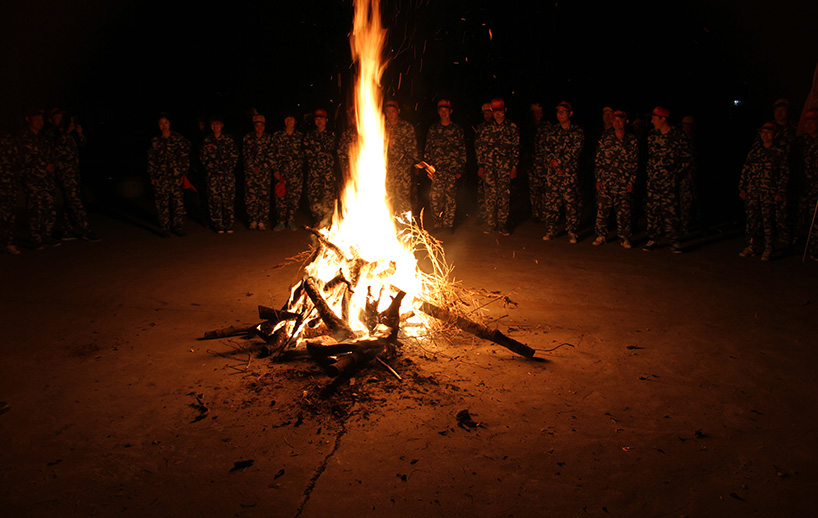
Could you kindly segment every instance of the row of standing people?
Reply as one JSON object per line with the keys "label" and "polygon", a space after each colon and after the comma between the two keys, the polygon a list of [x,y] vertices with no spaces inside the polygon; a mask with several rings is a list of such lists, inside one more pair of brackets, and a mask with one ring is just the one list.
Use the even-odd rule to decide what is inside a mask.
{"label": "row of standing people", "polygon": [[[17,255],[21,252],[13,242],[18,193],[22,188],[26,201],[29,233],[32,249],[41,249],[47,246],[59,246],[61,241],[81,238],[88,241],[100,241],[99,237],[91,229],[80,191],[79,147],[85,145],[86,139],[81,126],[63,110],[55,108],[48,112],[48,121],[44,110],[38,109],[28,112],[25,118],[26,126],[17,136],[6,134],[0,136],[0,249],[5,253]],[[62,205],[58,207],[58,199],[62,199]]]}

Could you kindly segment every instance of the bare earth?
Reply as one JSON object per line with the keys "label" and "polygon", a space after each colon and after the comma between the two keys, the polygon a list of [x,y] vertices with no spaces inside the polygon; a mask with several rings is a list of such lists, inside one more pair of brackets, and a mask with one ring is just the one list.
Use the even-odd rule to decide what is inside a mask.
{"label": "bare earth", "polygon": [[[502,331],[538,350],[539,363],[524,359],[494,344],[458,335],[424,344],[406,343],[393,365],[403,382],[375,363],[363,369],[350,381],[336,382],[309,358],[275,363],[254,354],[261,340],[197,340],[204,331],[257,320],[257,305],[282,306],[299,265],[276,266],[308,248],[307,232],[259,233],[239,228],[235,235],[217,235],[191,223],[188,237],[163,240],[141,227],[99,215],[93,221],[102,243],[68,242],[54,249],[1,257],[0,400],[9,403],[0,419],[0,507],[4,516],[264,516],[268,517],[575,516],[701,517],[714,516],[815,516],[812,496],[818,486],[818,426],[816,389],[818,265],[790,255],[768,263],[737,257],[743,240],[731,233],[681,255],[623,249],[615,244],[592,248],[588,235],[576,246],[563,237],[543,243],[538,225],[526,222],[511,236],[484,235],[469,222],[443,241],[462,286],[509,296],[485,308]],[[458,426],[457,414],[465,409],[479,427]]]}

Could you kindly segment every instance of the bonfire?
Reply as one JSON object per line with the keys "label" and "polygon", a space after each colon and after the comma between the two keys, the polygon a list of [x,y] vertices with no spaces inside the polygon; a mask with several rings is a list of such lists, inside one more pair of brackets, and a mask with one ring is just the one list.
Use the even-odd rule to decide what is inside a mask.
{"label": "bonfire", "polygon": [[[385,65],[382,56],[386,32],[382,25],[378,0],[356,0],[354,25],[350,40],[353,58],[358,67],[354,102],[359,139],[350,148],[351,171],[329,227],[322,229],[307,228],[313,234],[314,244],[305,265],[302,279],[294,285],[281,311],[261,306],[258,314],[265,321],[252,327],[253,332],[267,341],[269,354],[276,356],[293,349],[305,349],[314,357],[327,363],[331,373],[339,373],[377,358],[384,362],[395,355],[403,337],[422,338],[428,336],[435,325],[454,326],[500,344],[529,358],[535,352],[526,346],[467,318],[461,308],[465,298],[458,293],[440,243],[416,224],[411,213],[393,215],[386,192],[386,146],[380,81]],[[210,333],[208,337],[224,336],[240,329],[229,329]],[[419,256],[427,271],[419,267]]]}

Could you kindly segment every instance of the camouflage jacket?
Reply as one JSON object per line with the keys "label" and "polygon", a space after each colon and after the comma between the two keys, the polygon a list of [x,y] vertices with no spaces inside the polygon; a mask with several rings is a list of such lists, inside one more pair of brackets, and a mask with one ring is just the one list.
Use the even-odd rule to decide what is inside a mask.
{"label": "camouflage jacket", "polygon": [[14,188],[18,179],[18,166],[16,156],[15,144],[13,139],[8,133],[0,133],[0,197],[8,193],[15,192]]}
{"label": "camouflage jacket", "polygon": [[46,170],[48,164],[54,164],[53,149],[51,143],[43,133],[42,131],[37,134],[26,128],[20,135],[16,142],[15,149],[15,155],[18,161],[18,168],[23,177],[32,176],[45,176],[49,174]]}
{"label": "camouflage jacket", "polygon": [[55,164],[57,168],[66,171],[79,171],[79,149],[77,143],[70,133],[58,132],[54,136],[54,146]]}
{"label": "camouflage jacket", "polygon": [[206,136],[199,153],[199,157],[202,164],[207,172],[225,172],[229,173],[233,171],[238,161],[239,152],[234,140],[231,136],[223,134],[217,138],[213,135]]}
{"label": "camouflage jacket", "polygon": [[534,139],[534,146],[533,150],[534,154],[534,160],[533,165],[536,170],[541,173],[545,172],[547,164],[547,139],[553,127],[548,121],[543,120],[537,127]]}
{"label": "camouflage jacket", "polygon": [[245,171],[251,171],[255,168],[259,168],[262,170],[270,170],[274,165],[275,149],[272,136],[267,133],[263,133],[261,137],[257,137],[253,131],[244,136],[242,145],[243,155],[243,163]]}
{"label": "camouflage jacket", "polygon": [[510,169],[519,165],[520,134],[518,127],[508,119],[504,119],[502,123],[498,124],[494,121],[488,121],[480,130],[475,139],[475,150],[478,164],[501,169]]}
{"label": "camouflage jacket", "polygon": [[274,152],[273,167],[276,172],[292,173],[301,171],[304,162],[303,139],[303,132],[294,129],[293,133],[288,135],[285,130],[278,130],[273,135],[273,146]]}
{"label": "camouflage jacket", "polygon": [[444,127],[440,122],[436,122],[428,129],[424,154],[426,162],[434,166],[437,171],[452,175],[462,175],[466,164],[466,151],[464,131],[461,126],[453,122]]}
{"label": "camouflage jacket", "polygon": [[789,169],[786,155],[784,151],[772,146],[768,148],[753,146],[746,160],[742,170],[738,190],[747,192],[756,193],[766,196],[786,196],[789,178]]}
{"label": "camouflage jacket", "polygon": [[385,129],[387,145],[387,160],[388,168],[398,171],[408,170],[408,168],[420,161],[416,135],[414,128],[411,123],[402,119],[398,119],[397,123],[392,125],[387,121],[385,124]]}
{"label": "camouflage jacket", "polygon": [[638,145],[637,138],[631,133],[626,131],[621,141],[612,129],[603,133],[599,140],[594,161],[596,182],[602,183],[604,187],[624,189],[629,185],[633,186],[636,180],[638,155]]}
{"label": "camouflage jacket", "polygon": [[337,148],[337,154],[342,173],[347,174],[350,168],[351,152],[351,147],[358,139],[357,127],[353,126],[344,130],[340,136]]}
{"label": "camouflage jacket", "polygon": [[148,171],[149,177],[153,180],[159,178],[180,177],[184,175],[188,172],[189,164],[190,142],[184,137],[177,132],[171,131],[170,136],[165,138],[160,135],[153,138],[147,154],[148,156]]}
{"label": "camouflage jacket", "polygon": [[682,131],[675,127],[671,127],[669,131],[664,134],[654,129],[650,130],[647,139],[647,147],[648,155],[646,167],[649,187],[656,184],[671,185],[675,184],[684,170],[689,166],[690,158],[688,146]]}
{"label": "camouflage jacket", "polygon": [[303,148],[308,170],[313,171],[321,171],[332,170],[335,163],[335,133],[326,128],[322,133],[315,128],[306,133],[303,142]]}
{"label": "camouflage jacket", "polygon": [[[560,124],[554,125],[548,133],[546,144],[546,162],[548,173],[552,174],[561,169],[567,174],[572,175],[576,175],[578,171],[578,163],[579,157],[584,141],[584,131],[577,125],[571,122],[567,129],[562,127]],[[552,160],[557,160],[560,165],[556,168],[552,168],[551,164]]]}

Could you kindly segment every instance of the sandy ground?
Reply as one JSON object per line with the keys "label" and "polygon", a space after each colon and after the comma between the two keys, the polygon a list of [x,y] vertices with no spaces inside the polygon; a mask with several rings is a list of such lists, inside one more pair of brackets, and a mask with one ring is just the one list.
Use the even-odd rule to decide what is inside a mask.
{"label": "sandy ground", "polygon": [[[281,306],[298,271],[297,265],[274,267],[308,248],[307,232],[238,232],[220,236],[192,223],[187,237],[163,240],[140,225],[97,214],[92,221],[103,242],[68,242],[57,248],[0,258],[2,300],[0,400],[9,403],[0,417],[0,499],[4,516],[473,516],[645,516],[815,516],[811,496],[818,485],[818,425],[816,393],[816,305],[818,265],[789,256],[768,263],[736,257],[743,240],[727,233],[682,255],[590,245],[591,237],[571,246],[564,237],[546,244],[536,223],[525,223],[511,236],[484,235],[468,222],[443,242],[463,287],[509,295],[510,303],[495,302],[485,309],[501,330],[538,350],[539,362],[529,361],[493,344],[463,336],[442,337],[434,343],[407,343],[393,364],[403,382],[375,364],[362,370],[351,381],[333,382],[317,364],[303,358],[275,364],[252,353],[261,341],[236,338],[200,342],[203,331],[257,320],[256,305]],[[457,414],[466,409],[479,428],[458,427]]]}

